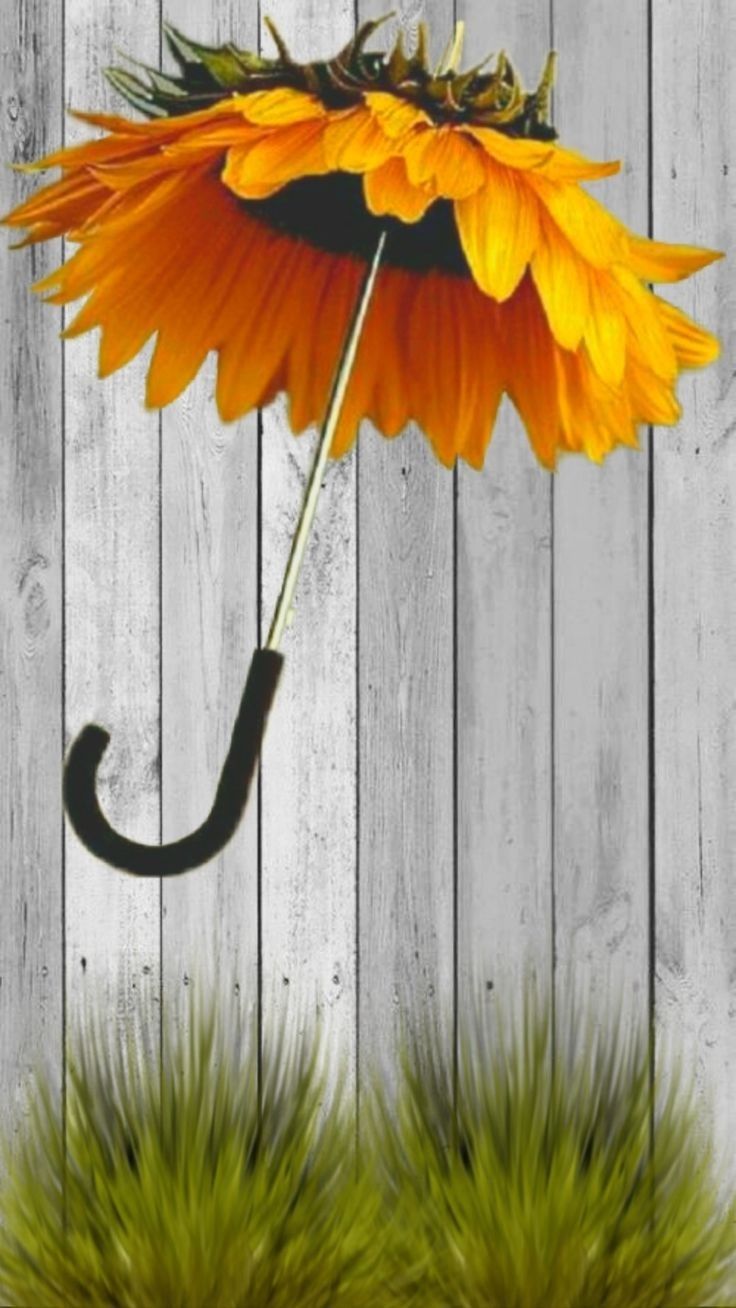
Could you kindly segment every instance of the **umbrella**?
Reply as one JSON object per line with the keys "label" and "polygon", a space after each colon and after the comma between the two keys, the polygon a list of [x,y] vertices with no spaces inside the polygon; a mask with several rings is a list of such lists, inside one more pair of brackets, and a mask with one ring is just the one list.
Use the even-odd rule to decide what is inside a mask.
{"label": "umbrella", "polygon": [[139,875],[171,876],[205,862],[225,845],[242,816],[283,660],[279,650],[327,459],[346,452],[364,415],[390,438],[415,419],[443,464],[482,467],[501,396],[506,392],[519,412],[539,461],[551,470],[562,453],[579,452],[599,462],[617,444],[637,445],[640,424],[673,424],[681,413],[674,391],[680,369],[708,364],[718,356],[718,340],[646,286],[685,278],[720,256],[717,252],[645,239],[626,229],[579,184],[616,173],[619,163],[597,163],[559,145],[548,114],[555,55],[549,55],[537,90],[526,93],[508,57],[461,72],[462,23],[435,69],[429,64],[424,26],[414,52],[406,52],[400,35],[388,54],[365,49],[379,22],[371,21],[331,60],[298,64],[271,23],[277,54],[269,60],[228,45],[208,48],[165,29],[179,72],[109,70],[108,77],[147,120],[89,113],[78,116],[105,132],[104,138],[58,151],[29,168],[62,167],[62,176],[5,217],[4,222],[29,230],[24,244],[65,234],[79,245],[74,256],[37,286],[56,304],[88,297],[65,336],[101,327],[100,375],[124,365],[157,333],[145,397],[150,406],[167,405],[187,386],[210,349],[218,352],[217,404],[226,421],[286,391],[293,431],[322,422],[294,544],[266,645],[255,652],[212,809],[198,830],[168,845],[150,846],[129,840],[109,826],[95,794],[96,771],[110,737],[99,725],[87,725],[71,746],[65,767],[64,800],[72,824],[87,848],[114,866]]}

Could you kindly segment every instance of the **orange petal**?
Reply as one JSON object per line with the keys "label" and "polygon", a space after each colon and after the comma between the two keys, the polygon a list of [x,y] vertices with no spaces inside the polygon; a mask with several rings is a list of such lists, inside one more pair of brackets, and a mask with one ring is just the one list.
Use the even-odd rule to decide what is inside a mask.
{"label": "orange petal", "polygon": [[25,244],[58,236],[82,224],[95,212],[108,196],[108,190],[87,173],[77,173],[41,189],[28,200],[1,219],[8,226],[29,228],[29,234]]}
{"label": "orange petal", "polygon": [[[71,116],[79,120],[104,129],[112,133],[146,138],[159,143],[163,140],[174,139],[183,133],[219,117],[236,114],[233,97],[225,97],[206,109],[167,117],[149,119],[142,121],[104,113],[70,110]],[[81,149],[85,146],[72,146],[70,150]]]}
{"label": "orange petal", "polygon": [[402,152],[410,182],[419,186],[430,183],[438,194],[449,199],[463,199],[476,192],[484,183],[486,176],[483,157],[476,145],[464,135],[449,127],[433,127],[413,132],[403,143]]}
{"label": "orange petal", "polygon": [[243,118],[234,111],[232,99],[227,98],[205,110],[158,119],[143,121],[132,120],[116,115],[70,111],[72,116],[93,126],[103,128],[110,136],[69,146],[53,152],[30,166],[34,170],[55,166],[67,168],[81,168],[87,163],[107,162],[121,155],[137,151],[152,151],[189,133],[207,126],[224,117],[231,119],[236,126]]}
{"label": "orange petal", "polygon": [[377,357],[372,372],[372,390],[368,400],[368,415],[382,433],[388,437],[395,437],[407,424],[411,416],[409,369],[407,358],[408,333],[407,328],[412,307],[416,276],[405,270],[387,266],[380,271],[375,290],[376,311],[374,321],[373,339],[369,343]]}
{"label": "orange petal", "polygon": [[324,174],[329,168],[324,149],[324,126],[322,120],[310,120],[270,132],[252,146],[236,146],[228,151],[222,177],[222,182],[240,197],[255,199],[266,197],[297,177]]}
{"label": "orange petal", "polygon": [[527,276],[509,303],[506,321],[506,389],[521,417],[536,455],[542,465],[550,469],[555,466],[561,436],[560,421],[556,400],[557,388],[554,361],[554,344],[546,318],[531,280]]}
{"label": "orange petal", "polygon": [[485,161],[486,182],[483,188],[465,199],[455,202],[455,215],[462,247],[476,282],[485,293],[500,301],[506,300],[517,287],[536,248],[539,238],[539,216],[536,198],[517,174],[494,163],[490,159]]}
{"label": "orange petal", "polygon": [[297,275],[302,252],[299,243],[285,239],[275,240],[264,227],[261,244],[251,259],[248,270],[247,292],[228,319],[219,353],[216,395],[219,412],[224,421],[231,421],[258,405],[270,401],[277,389],[278,375],[289,348],[292,334],[299,324],[300,307],[290,298],[289,289]]}
{"label": "orange petal", "polygon": [[722,252],[691,246],[665,243],[651,240],[630,234],[629,241],[628,267],[642,280],[656,282],[676,282],[691,275],[724,256]]}
{"label": "orange petal", "polygon": [[[473,283],[467,281],[458,286],[459,309],[465,332],[464,359],[473,372],[477,385],[474,401],[469,398],[465,419],[465,430],[459,433],[457,442],[459,455],[477,470],[482,467],[489,442],[492,436],[498,410],[507,382],[508,367],[503,326],[506,306],[500,306],[480,292]],[[481,367],[476,367],[473,362],[474,352],[481,361]]]}
{"label": "orange petal", "polygon": [[[149,406],[162,407],[175,399],[194,377],[207,353],[222,343],[222,323],[230,301],[239,299],[243,287],[250,289],[254,276],[253,263],[259,252],[259,231],[257,225],[246,221],[232,197],[219,186],[215,190],[209,178],[193,195],[187,207],[187,230],[181,233],[179,249],[180,271],[178,276],[167,279],[159,291],[160,303],[156,316],[158,336],[148,375],[146,397]],[[191,312],[191,305],[197,305],[196,313]]]}
{"label": "orange petal", "polygon": [[[227,147],[218,142],[212,143],[205,136],[204,140],[164,148],[141,157],[125,158],[121,161],[89,167],[90,174],[110,190],[123,191],[138,185],[145,180],[158,178],[168,173],[189,169],[194,165],[217,161]],[[230,140],[226,143],[231,145],[234,133],[232,127],[228,133]]]}
{"label": "orange petal", "polygon": [[310,424],[321,422],[325,414],[332,381],[352,309],[359,291],[361,267],[356,259],[342,258],[337,262],[327,253],[304,246],[307,257],[308,283],[297,289],[306,306],[310,321],[319,324],[318,331],[299,330],[292,337],[286,364],[286,386],[289,396],[289,419],[292,430],[297,434]]}
{"label": "orange petal", "polygon": [[123,157],[134,157],[150,153],[156,146],[140,136],[126,135],[106,137],[64,148],[54,152],[34,163],[27,166],[28,171],[38,171],[54,167],[63,167],[67,172],[78,171],[91,164],[107,163]]}
{"label": "orange petal", "polygon": [[422,217],[435,198],[430,189],[413,186],[408,177],[406,165],[403,158],[397,156],[392,158],[375,170],[365,175],[363,184],[366,203],[370,211],[377,216],[387,214],[398,218],[407,223],[416,222]]}
{"label": "orange petal", "polygon": [[410,388],[412,412],[426,432],[439,459],[446,466],[452,466],[459,455],[477,469],[482,466],[503,389],[505,361],[496,330],[498,320],[503,311],[469,280],[437,273],[417,278],[417,290],[410,316],[414,329],[408,337],[408,383]]}
{"label": "orange petal", "polygon": [[428,273],[414,281],[414,293],[406,323],[407,379],[411,396],[411,410],[429,439],[437,456],[445,466],[451,467],[456,460],[455,437],[461,396],[457,354],[458,338],[449,303],[451,288],[448,278],[436,273]]}
{"label": "orange petal", "polygon": [[[375,292],[368,309],[363,332],[357,351],[354,369],[348,385],[344,405],[330,452],[332,457],[339,458],[351,447],[357,433],[360,422],[371,411],[371,397],[382,383],[382,374],[387,354],[386,345],[391,336],[391,325],[386,316],[390,312],[391,268],[379,269]],[[350,309],[354,307],[358,292],[357,284],[351,298]],[[406,389],[402,378],[402,388]]]}

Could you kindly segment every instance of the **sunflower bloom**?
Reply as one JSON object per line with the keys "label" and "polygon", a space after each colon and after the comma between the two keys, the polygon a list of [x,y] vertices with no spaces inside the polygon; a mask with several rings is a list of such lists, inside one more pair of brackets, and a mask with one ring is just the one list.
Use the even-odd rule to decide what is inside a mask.
{"label": "sunflower bloom", "polygon": [[60,167],[63,174],[3,220],[28,231],[27,243],[66,235],[79,246],[71,259],[37,286],[59,305],[87,297],[65,336],[101,328],[100,373],[104,376],[125,364],[156,334],[145,399],[155,408],[172,402],[194,377],[210,350],[218,353],[217,402],[223,420],[231,420],[285,392],[295,433],[322,419],[351,308],[381,231],[387,232],[384,256],[331,452],[337,458],[349,448],[365,415],[389,438],[416,420],[442,462],[482,466],[502,394],[517,407],[540,463],[552,469],[560,452],[581,452],[598,462],[617,444],[636,445],[639,424],[673,424],[681,414],[674,390],[680,369],[706,365],[718,355],[717,339],[648,289],[647,283],[678,281],[720,257],[715,251],[653,241],[633,234],[580,186],[618,171],[619,163],[596,163],[558,145],[547,118],[552,59],[536,92],[526,95],[504,55],[492,73],[429,70],[423,31],[417,52],[365,53],[365,43],[377,25],[371,22],[330,62],[297,65],[276,33],[278,57],[269,61],[234,49],[196,46],[170,29],[167,37],[180,69],[176,79],[150,71],[148,83],[115,69],[110,78],[150,120],[80,113],[104,137],[51,154],[31,168]]}

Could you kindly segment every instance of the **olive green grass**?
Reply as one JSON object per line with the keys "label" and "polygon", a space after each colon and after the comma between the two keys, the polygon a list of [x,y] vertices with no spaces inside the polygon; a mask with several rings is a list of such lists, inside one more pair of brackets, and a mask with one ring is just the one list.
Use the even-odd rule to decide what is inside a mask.
{"label": "olive green grass", "polygon": [[114,1045],[89,1023],[77,1039],[68,1079],[65,1167],[62,1113],[41,1079],[26,1134],[4,1165],[9,1169],[0,1196],[0,1302],[12,1306],[107,1305],[127,1308],[374,1308],[372,1273],[375,1194],[356,1178],[354,1123],[340,1105],[340,1091],[326,1088],[314,1035],[299,1045],[280,1038],[264,1051],[260,1080],[256,1048],[230,1020],[218,1021],[211,1012],[192,1019],[191,1035],[175,1042],[160,1079],[158,1061],[135,1053],[150,1040]]}
{"label": "olive green grass", "polygon": [[114,1045],[89,1018],[75,1040],[68,1078],[66,1152],[60,1107],[41,1076],[30,1116],[5,1160],[6,1176],[0,1187],[0,1301],[11,1306],[106,1305],[118,1308],[526,1308],[687,1308],[736,1304],[736,1208],[719,1198],[725,1187],[703,1142],[704,1126],[674,1062],[668,1059],[661,1086],[652,1091],[648,1043],[629,1028],[573,1012],[553,1025],[549,1006],[529,995],[515,1017],[500,1018],[494,1004],[479,1010],[455,1057],[448,1026],[407,1039],[393,1089],[376,1076],[361,1092],[360,1165],[356,1168],[353,1099],[323,1074],[326,1062],[313,1031],[265,1042],[262,1058],[238,1019],[194,1011],[185,1038],[165,1033],[163,1065],[137,1051],[157,1044],[152,1033]]}
{"label": "olive green grass", "polygon": [[676,1059],[661,1057],[662,1083],[653,1090],[648,1039],[617,1022],[600,1028],[581,1009],[553,1022],[550,1007],[529,992],[514,1021],[502,1021],[490,1005],[460,1042],[456,1058],[448,1038],[426,1033],[405,1058],[398,1093],[391,1102],[381,1091],[373,1099],[372,1125],[390,1219],[385,1278],[393,1293],[386,1303],[440,1308],[691,1308],[736,1304],[736,1206],[718,1197],[725,1187],[703,1138],[704,1126]]}

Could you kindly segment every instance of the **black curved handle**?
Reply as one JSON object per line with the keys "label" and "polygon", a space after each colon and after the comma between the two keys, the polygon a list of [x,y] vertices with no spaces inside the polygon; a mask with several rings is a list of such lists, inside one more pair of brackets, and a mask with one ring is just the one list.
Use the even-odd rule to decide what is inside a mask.
{"label": "black curved handle", "polygon": [[192,834],[166,845],[141,844],[121,835],[113,829],[101,810],[95,788],[97,769],[110,740],[109,733],[97,725],[89,724],[80,732],[70,749],[64,772],[63,796],[68,817],[78,837],[91,852],[114,867],[136,875],[160,877],[177,875],[205,863],[224,847],[234,833],[244,811],[259,755],[267,719],[283,665],[283,656],[276,651],[261,648],[254,653],[211,811],[202,824]]}

